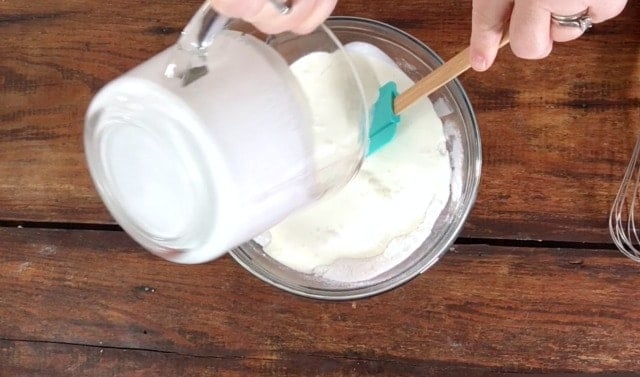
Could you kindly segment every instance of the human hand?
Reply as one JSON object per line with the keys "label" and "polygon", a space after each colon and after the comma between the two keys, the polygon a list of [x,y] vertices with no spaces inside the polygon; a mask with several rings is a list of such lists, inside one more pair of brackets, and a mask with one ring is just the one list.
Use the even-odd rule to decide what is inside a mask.
{"label": "human hand", "polygon": [[505,25],[509,24],[510,47],[516,56],[526,59],[540,59],[549,55],[553,46],[553,42],[564,42],[579,38],[584,32],[580,27],[562,26],[552,19],[552,15],[570,16],[579,14],[588,9],[587,15],[592,23],[599,23],[616,16],[621,12],[626,4],[627,0],[479,0],[473,0],[472,27],[470,46],[470,57],[472,67],[478,71],[483,71],[489,68],[494,62]]}
{"label": "human hand", "polygon": [[286,31],[291,31],[300,34],[310,33],[323,22],[327,19],[335,7],[337,0],[294,0],[287,15],[279,13],[276,7],[268,0],[210,0],[214,9],[223,14],[230,17],[239,18],[251,23],[264,33],[274,34]]}

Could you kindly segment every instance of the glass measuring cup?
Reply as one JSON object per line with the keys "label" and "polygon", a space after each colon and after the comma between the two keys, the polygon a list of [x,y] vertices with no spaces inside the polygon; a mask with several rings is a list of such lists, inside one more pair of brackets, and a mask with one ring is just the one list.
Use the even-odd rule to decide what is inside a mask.
{"label": "glass measuring cup", "polygon": [[[113,217],[129,235],[148,250],[168,260],[183,263],[199,263],[213,259],[273,226],[293,212],[346,184],[358,170],[367,147],[368,112],[358,77],[340,43],[324,25],[305,37],[292,34],[264,35],[247,23],[217,15],[206,2],[186,27],[179,42],[106,85],[92,100],[86,115],[84,141],[89,169],[98,192]],[[345,114],[350,122],[329,127],[317,123],[318,108],[326,105],[326,99],[314,98],[308,82],[290,68],[291,64],[310,53],[331,54],[331,64],[339,65],[342,74],[321,78],[324,86],[339,85],[349,89],[330,99],[337,113]]]}

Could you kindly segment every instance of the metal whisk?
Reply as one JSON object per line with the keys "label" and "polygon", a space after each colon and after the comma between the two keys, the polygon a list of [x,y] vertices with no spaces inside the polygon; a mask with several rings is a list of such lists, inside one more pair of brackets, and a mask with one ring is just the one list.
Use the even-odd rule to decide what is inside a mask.
{"label": "metal whisk", "polygon": [[621,252],[635,261],[640,262],[640,237],[638,233],[639,228],[636,224],[636,219],[635,214],[640,208],[635,207],[640,204],[640,166],[639,162],[640,150],[640,135],[639,135],[618,192],[613,204],[609,218],[609,228],[612,239]]}

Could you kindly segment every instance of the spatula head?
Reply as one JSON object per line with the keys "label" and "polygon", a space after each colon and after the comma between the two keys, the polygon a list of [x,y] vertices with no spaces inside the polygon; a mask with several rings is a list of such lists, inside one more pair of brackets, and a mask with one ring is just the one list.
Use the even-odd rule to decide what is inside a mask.
{"label": "spatula head", "polygon": [[369,148],[367,154],[368,157],[382,148],[387,144],[392,141],[396,133],[398,124],[400,120],[399,116],[395,114],[393,102],[395,98],[398,94],[397,87],[395,82],[388,82],[380,88],[378,98],[372,110],[371,125],[369,135]]}

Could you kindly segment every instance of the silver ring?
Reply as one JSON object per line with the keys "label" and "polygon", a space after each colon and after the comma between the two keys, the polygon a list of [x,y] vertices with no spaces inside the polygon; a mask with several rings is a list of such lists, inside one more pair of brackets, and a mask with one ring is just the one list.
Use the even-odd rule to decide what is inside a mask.
{"label": "silver ring", "polygon": [[275,7],[278,12],[283,15],[290,13],[291,9],[291,1],[289,0],[270,0],[271,4]]}
{"label": "silver ring", "polygon": [[573,15],[567,16],[557,15],[552,13],[551,16],[552,20],[556,22],[559,26],[570,27],[577,27],[583,32],[591,28],[593,25],[591,17],[588,14],[588,8],[578,13]]}

